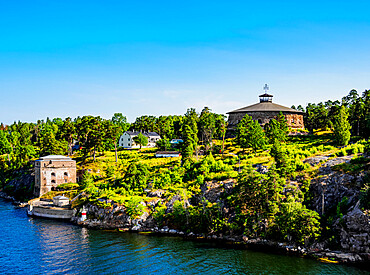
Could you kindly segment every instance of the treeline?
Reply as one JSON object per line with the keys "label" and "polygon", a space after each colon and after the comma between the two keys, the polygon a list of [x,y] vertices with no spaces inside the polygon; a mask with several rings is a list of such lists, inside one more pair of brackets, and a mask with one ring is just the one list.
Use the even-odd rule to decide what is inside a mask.
{"label": "treeline", "polygon": [[195,134],[194,141],[200,141],[205,143],[208,147],[214,137],[221,137],[225,131],[225,116],[213,113],[206,106],[199,115],[193,109],[189,109],[187,113],[183,116],[162,116],[158,117],[150,116],[141,116],[136,119],[134,123],[128,123],[126,117],[121,113],[115,113],[111,119],[104,119],[99,116],[84,116],[73,119],[69,117],[64,119],[58,118],[42,120],[38,120],[37,123],[15,122],[10,125],[1,124],[0,129],[0,171],[15,170],[21,168],[31,160],[40,156],[49,155],[71,155],[73,145],[77,143],[81,146],[82,156],[87,157],[91,156],[94,160],[97,152],[116,149],[119,138],[126,130],[146,132],[158,132],[168,144],[170,139],[188,137],[189,131]]}
{"label": "treeline", "polygon": [[351,90],[347,96],[343,97],[341,101],[338,100],[334,101],[329,100],[325,102],[321,102],[317,104],[313,103],[309,103],[304,109],[300,104],[298,107],[292,106],[292,108],[305,112],[304,120],[305,126],[308,130],[312,131],[315,129],[330,129],[334,127],[334,119],[339,114],[341,106],[345,107],[345,112],[348,113],[348,117],[351,127],[351,134],[355,136],[360,136],[368,138],[370,135],[370,90],[365,90],[360,96],[356,90]]}

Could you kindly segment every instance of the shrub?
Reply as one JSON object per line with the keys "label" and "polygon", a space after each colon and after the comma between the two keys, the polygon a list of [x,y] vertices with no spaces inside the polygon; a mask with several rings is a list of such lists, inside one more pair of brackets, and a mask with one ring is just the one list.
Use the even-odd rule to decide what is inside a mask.
{"label": "shrub", "polygon": [[76,183],[65,183],[61,184],[57,186],[57,190],[71,190],[78,189],[79,185]]}
{"label": "shrub", "polygon": [[125,202],[126,213],[133,219],[138,217],[142,215],[144,211],[144,205],[141,204],[142,198],[138,196],[134,196]]}
{"label": "shrub", "polygon": [[320,227],[319,216],[317,212],[308,209],[299,202],[289,202],[281,204],[281,210],[277,218],[277,224],[279,228],[283,238],[287,240],[292,240],[297,242],[303,244],[310,239],[317,239],[320,235]]}
{"label": "shrub", "polygon": [[345,148],[343,148],[337,153],[337,157],[338,155],[339,157],[342,156],[347,156],[347,152]]}
{"label": "shrub", "polygon": [[364,145],[364,152],[369,153],[370,153],[370,140],[368,140]]}
{"label": "shrub", "polygon": [[167,208],[166,205],[162,205],[162,204],[163,203],[159,202],[155,209],[155,211],[153,213],[153,217],[156,222],[161,226],[163,223],[165,219],[166,214],[165,213]]}
{"label": "shrub", "polygon": [[147,185],[147,181],[149,177],[149,173],[148,168],[146,164],[138,163],[131,163],[126,172],[124,179],[126,186],[135,191],[142,191]]}

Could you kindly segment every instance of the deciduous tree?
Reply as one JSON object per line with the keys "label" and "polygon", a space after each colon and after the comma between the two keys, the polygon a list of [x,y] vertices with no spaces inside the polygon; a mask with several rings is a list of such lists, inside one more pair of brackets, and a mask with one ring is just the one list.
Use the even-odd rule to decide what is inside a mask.
{"label": "deciduous tree", "polygon": [[140,145],[140,149],[143,147],[141,146],[146,146],[148,143],[148,138],[141,133],[140,133],[135,137],[133,138],[135,142],[136,143]]}

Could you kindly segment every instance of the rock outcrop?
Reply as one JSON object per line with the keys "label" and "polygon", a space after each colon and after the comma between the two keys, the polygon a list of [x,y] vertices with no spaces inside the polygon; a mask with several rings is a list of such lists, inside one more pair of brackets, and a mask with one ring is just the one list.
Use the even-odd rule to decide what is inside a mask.
{"label": "rock outcrop", "polygon": [[340,243],[343,250],[348,251],[355,253],[370,253],[370,211],[363,212],[356,205],[353,210],[350,211],[336,222],[336,226],[340,231]]}
{"label": "rock outcrop", "polygon": [[[343,163],[347,163],[351,160],[352,156],[348,156],[344,157],[339,157],[326,161],[319,169],[318,174],[311,182],[310,191],[313,196],[312,208],[321,215],[325,214],[326,211],[333,207],[335,207],[346,197],[348,200],[348,205],[354,204],[358,201],[360,189],[360,183],[362,180],[362,175],[353,175],[333,170],[333,166]],[[325,161],[325,158],[320,157],[319,159],[317,156],[314,160],[313,158],[307,163],[320,163],[320,161]]]}

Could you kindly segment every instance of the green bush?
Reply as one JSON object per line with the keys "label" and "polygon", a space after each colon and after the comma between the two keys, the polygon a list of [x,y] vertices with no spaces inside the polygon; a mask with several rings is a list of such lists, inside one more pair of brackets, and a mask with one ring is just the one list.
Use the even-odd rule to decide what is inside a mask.
{"label": "green bush", "polygon": [[342,148],[337,154],[337,156],[341,157],[342,156],[347,156],[347,152],[345,148]]}
{"label": "green bush", "polygon": [[159,202],[155,209],[155,211],[153,213],[153,217],[155,221],[156,221],[159,226],[162,226],[164,222],[166,217],[166,213],[165,213],[167,208],[166,205]]}
{"label": "green bush", "polygon": [[361,189],[360,193],[361,205],[364,209],[370,209],[370,183],[365,183]]}
{"label": "green bush", "polygon": [[307,241],[317,239],[320,235],[320,227],[319,216],[317,212],[308,209],[299,202],[289,202],[281,204],[281,209],[276,221],[282,237],[286,240],[291,240],[304,245]]}
{"label": "green bush", "polygon": [[369,153],[370,153],[370,140],[368,140],[364,145],[364,152]]}
{"label": "green bush", "polygon": [[72,190],[80,188],[78,187],[80,186],[76,183],[63,183],[65,184],[61,184],[57,186],[57,190]]}
{"label": "green bush", "polygon": [[125,202],[126,213],[133,219],[138,217],[142,215],[144,211],[144,205],[141,204],[142,198],[138,196],[134,196]]}

